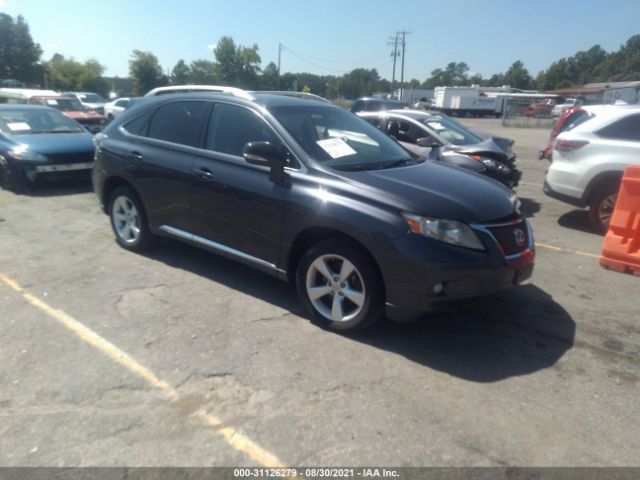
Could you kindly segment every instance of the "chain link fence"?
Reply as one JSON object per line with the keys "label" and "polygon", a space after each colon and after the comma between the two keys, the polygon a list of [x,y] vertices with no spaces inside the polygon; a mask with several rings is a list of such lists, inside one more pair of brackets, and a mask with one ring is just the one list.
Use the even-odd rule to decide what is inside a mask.
{"label": "chain link fence", "polygon": [[546,99],[516,98],[512,97],[507,97],[504,104],[502,125],[508,127],[517,127],[552,128],[556,120],[552,113],[554,102]]}

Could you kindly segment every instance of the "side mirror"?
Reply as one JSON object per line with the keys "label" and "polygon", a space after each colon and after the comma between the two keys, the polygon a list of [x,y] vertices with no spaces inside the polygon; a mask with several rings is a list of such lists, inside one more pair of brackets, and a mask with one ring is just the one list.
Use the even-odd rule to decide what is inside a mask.
{"label": "side mirror", "polygon": [[266,141],[248,142],[244,147],[243,152],[243,156],[246,162],[255,165],[270,167],[270,173],[269,177],[272,182],[277,183],[284,181],[285,175],[284,168],[286,164],[286,159],[287,155],[278,147]]}
{"label": "side mirror", "polygon": [[431,137],[421,137],[417,139],[416,144],[419,146],[429,148],[435,148],[440,147],[440,144],[436,140]]}

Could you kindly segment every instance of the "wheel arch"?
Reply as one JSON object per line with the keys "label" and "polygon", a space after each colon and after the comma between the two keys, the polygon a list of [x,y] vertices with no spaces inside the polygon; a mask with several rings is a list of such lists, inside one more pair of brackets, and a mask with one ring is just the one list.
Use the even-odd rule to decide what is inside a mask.
{"label": "wheel arch", "polygon": [[112,176],[107,179],[104,183],[101,194],[100,200],[104,208],[105,213],[109,215],[110,214],[109,207],[109,200],[113,192],[118,188],[123,186],[127,186],[131,188],[137,194],[138,200],[142,203],[146,211],[146,207],[139,193],[133,184],[129,181],[122,177],[118,176]]}
{"label": "wheel arch", "polygon": [[585,190],[585,193],[583,198],[583,202],[588,205],[590,203],[595,192],[597,192],[602,186],[610,184],[615,182],[618,183],[621,181],[623,175],[623,171],[606,171],[598,174],[590,181]]}
{"label": "wheel arch", "polygon": [[287,255],[286,262],[287,279],[290,284],[295,284],[295,277],[299,262],[303,254],[314,244],[322,240],[330,238],[341,238],[355,246],[367,256],[376,270],[382,283],[384,291],[386,292],[384,280],[381,269],[373,254],[364,244],[353,236],[334,228],[326,227],[309,227],[298,234],[293,241]]}

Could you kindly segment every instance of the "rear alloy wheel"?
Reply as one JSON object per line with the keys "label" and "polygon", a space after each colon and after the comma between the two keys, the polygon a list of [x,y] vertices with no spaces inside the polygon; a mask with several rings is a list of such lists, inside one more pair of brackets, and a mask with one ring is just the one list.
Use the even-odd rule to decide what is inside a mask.
{"label": "rear alloy wheel", "polygon": [[142,251],[152,246],[156,238],[152,234],[149,229],[144,209],[135,192],[131,187],[124,186],[115,190],[110,197],[109,206],[109,213],[112,227],[119,245],[126,249],[134,251]]}
{"label": "rear alloy wheel", "polygon": [[603,234],[607,232],[612,215],[614,211],[619,188],[619,184],[611,184],[604,187],[599,188],[593,196],[590,205],[589,215],[592,226],[598,233]]}
{"label": "rear alloy wheel", "polygon": [[343,332],[351,332],[363,329],[378,320],[384,314],[384,290],[376,268],[368,257],[358,248],[344,240],[335,238],[322,241],[314,245],[304,254],[299,263],[296,281],[299,296],[316,324],[334,331]]}

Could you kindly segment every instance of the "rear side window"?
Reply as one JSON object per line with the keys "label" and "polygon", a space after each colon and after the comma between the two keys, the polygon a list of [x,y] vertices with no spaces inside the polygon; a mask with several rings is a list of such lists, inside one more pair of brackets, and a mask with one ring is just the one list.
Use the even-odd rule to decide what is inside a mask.
{"label": "rear side window", "polygon": [[179,101],[166,104],[159,107],[151,119],[148,132],[148,137],[173,143],[197,147],[199,144],[200,134],[202,130],[203,121],[207,103],[202,101]]}
{"label": "rear side window", "polygon": [[628,116],[613,123],[601,129],[597,132],[601,137],[631,141],[640,141],[640,117],[639,113],[634,115]]}
{"label": "rear side window", "polygon": [[206,148],[210,150],[236,156],[242,156],[244,147],[248,142],[261,141],[268,141],[276,145],[281,144],[280,140],[266,122],[260,118],[251,110],[241,107],[225,104],[215,104],[207,135]]}
{"label": "rear side window", "polygon": [[125,123],[122,128],[131,134],[141,136],[146,136],[147,124],[150,115],[148,111]]}
{"label": "rear side window", "polygon": [[580,111],[575,112],[569,116],[567,118],[561,127],[558,133],[571,130],[581,124],[594,117],[593,115],[589,115],[586,111],[582,110],[578,110]]}
{"label": "rear side window", "polygon": [[385,127],[384,122],[381,118],[377,117],[361,117],[361,118],[380,130],[385,132]]}

